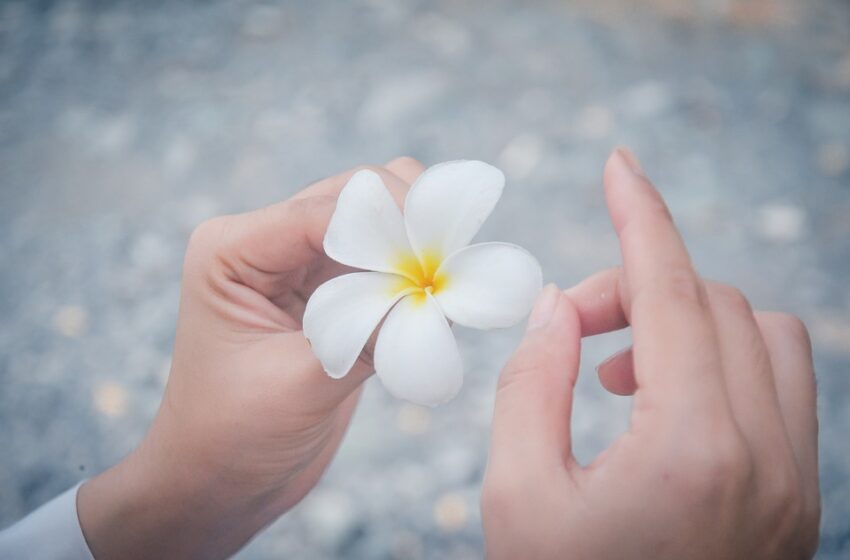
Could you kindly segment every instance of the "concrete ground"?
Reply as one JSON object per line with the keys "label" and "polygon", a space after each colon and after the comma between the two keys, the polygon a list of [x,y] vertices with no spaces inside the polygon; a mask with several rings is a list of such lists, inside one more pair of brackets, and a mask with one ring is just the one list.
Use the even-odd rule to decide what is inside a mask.
{"label": "concrete ground", "polygon": [[[67,487],[115,462],[138,442],[156,409],[168,370],[179,288],[181,259],[189,232],[202,219],[280,201],[314,179],[366,162],[379,163],[405,153],[429,163],[461,158],[479,158],[500,166],[508,175],[507,193],[479,238],[511,240],[536,253],[548,279],[566,286],[620,259],[600,191],[601,165],[614,144],[630,144],[667,198],[703,274],[741,286],[757,307],[790,311],[806,319],[814,340],[819,387],[823,513],[821,559],[850,557],[850,235],[850,5],[840,0],[756,0],[646,1],[640,9],[625,0],[557,2],[367,0],[271,3],[241,0],[229,2],[0,2],[0,526],[10,523]],[[255,540],[238,558],[311,558],[478,558],[483,555],[477,500],[485,458],[496,371],[520,335],[518,330],[484,333],[458,329],[468,373],[464,391],[451,404],[429,411],[394,400],[376,383],[370,383],[348,438],[326,478],[306,500]],[[605,394],[594,377],[593,365],[628,341],[626,332],[587,341],[573,424],[577,454],[587,462],[627,425],[630,400]]]}

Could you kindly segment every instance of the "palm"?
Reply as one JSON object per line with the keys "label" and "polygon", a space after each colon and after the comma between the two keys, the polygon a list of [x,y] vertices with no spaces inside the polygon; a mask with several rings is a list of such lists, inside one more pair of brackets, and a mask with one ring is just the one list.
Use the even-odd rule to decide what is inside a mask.
{"label": "palm", "polygon": [[308,265],[276,274],[272,281],[279,289],[270,299],[251,289],[259,305],[249,305],[239,309],[231,326],[236,333],[253,323],[276,325],[263,335],[245,342],[245,361],[254,365],[249,373],[252,380],[252,390],[241,393],[242,405],[251,412],[245,420],[251,423],[248,430],[240,428],[232,434],[244,445],[245,436],[251,437],[250,460],[245,462],[251,476],[264,481],[270,486],[287,488],[286,501],[297,501],[310,489],[335,453],[356,406],[360,390],[341,401],[334,399],[300,399],[304,385],[309,384],[314,376],[323,376],[309,347],[301,332],[301,320],[307,300],[318,285],[330,278],[344,272],[346,268],[321,255]]}

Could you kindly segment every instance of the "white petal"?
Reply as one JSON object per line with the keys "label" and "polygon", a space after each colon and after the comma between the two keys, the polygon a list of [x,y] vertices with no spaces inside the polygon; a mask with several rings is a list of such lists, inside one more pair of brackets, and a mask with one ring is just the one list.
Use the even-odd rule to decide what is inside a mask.
{"label": "white petal", "polygon": [[324,240],[325,253],[333,260],[352,267],[383,272],[394,272],[399,258],[412,253],[407,236],[401,212],[378,174],[370,170],[361,170],[353,175],[340,193],[335,211],[330,221]]}
{"label": "white petal", "polygon": [[310,341],[313,351],[330,377],[342,378],[353,366],[373,331],[393,304],[409,290],[409,284],[397,275],[377,272],[357,272],[336,277],[324,283],[315,290],[307,303],[302,322],[304,336]]}
{"label": "white petal", "polygon": [[498,169],[481,161],[453,161],[436,165],[428,169],[415,181],[406,198],[404,219],[410,243],[421,259],[423,254],[444,258],[456,250],[467,245],[476,234],[499,200],[504,186],[504,174]]}
{"label": "white petal", "polygon": [[456,395],[462,384],[463,373],[460,357],[454,336],[447,321],[432,297],[415,294],[403,298],[389,313],[379,333],[374,355],[376,374],[390,393],[399,398],[423,405],[433,406],[447,401]]}
{"label": "white petal", "polygon": [[434,295],[440,306],[448,318],[461,325],[482,329],[507,327],[519,322],[529,313],[542,286],[542,271],[535,257],[521,247],[506,243],[483,243],[469,246],[449,256],[437,270],[437,277],[442,277],[444,283]]}

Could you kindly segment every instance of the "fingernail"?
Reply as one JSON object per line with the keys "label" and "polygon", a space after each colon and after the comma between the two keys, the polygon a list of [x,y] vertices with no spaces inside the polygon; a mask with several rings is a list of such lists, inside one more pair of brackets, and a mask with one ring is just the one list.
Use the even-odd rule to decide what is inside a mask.
{"label": "fingernail", "polygon": [[528,331],[544,327],[551,321],[560,296],[560,291],[555,284],[550,283],[542,290],[537,299],[528,319],[527,330]]}
{"label": "fingernail", "polygon": [[633,347],[629,346],[616,352],[604,360],[596,366],[596,371],[598,372],[605,367],[619,358],[623,355],[630,351]]}
{"label": "fingernail", "polygon": [[616,151],[630,170],[637,175],[646,176],[637,157],[626,147],[619,147]]}

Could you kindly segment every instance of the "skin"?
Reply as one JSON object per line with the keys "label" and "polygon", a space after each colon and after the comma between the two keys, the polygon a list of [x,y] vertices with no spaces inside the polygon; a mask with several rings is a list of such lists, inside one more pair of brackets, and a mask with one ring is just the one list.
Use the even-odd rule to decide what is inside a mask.
{"label": "skin", "polygon": [[[482,506],[487,551],[490,558],[737,558],[806,557],[817,542],[818,502],[814,384],[808,338],[800,321],[781,314],[754,314],[737,290],[704,282],[696,275],[664,204],[629,154],[617,152],[605,168],[606,197],[623,246],[624,268],[601,272],[565,293],[547,286],[531,317],[526,337],[500,378]],[[346,378],[328,379],[299,329],[308,295],[325,280],[347,270],[326,257],[320,247],[339,192],[354,170],[315,183],[287,201],[255,212],[212,219],[195,230],[187,251],[172,369],[159,412],[141,445],[122,462],[81,486],[77,511],[85,536],[96,558],[224,558],[235,552],[260,530],[295,505],[315,485],[337,449],[356,406],[362,383],[372,373],[371,342]],[[569,419],[581,337],[629,325],[634,329],[634,351],[600,366],[600,380],[612,391],[635,396],[632,428],[588,467],[579,467],[570,453]],[[424,166],[408,157],[372,169],[381,175],[399,204]]]}
{"label": "skin", "polygon": [[[491,452],[482,494],[482,516],[488,558],[556,559],[654,558],[659,559],[810,558],[816,550],[820,507],[818,485],[815,385],[809,338],[800,320],[785,314],[754,312],[740,291],[698,276],[667,208],[631,153],[621,148],[606,163],[604,183],[609,212],[621,244],[623,267],[599,273],[563,293],[553,286],[545,288],[529,320],[529,331],[500,376],[494,415]],[[606,361],[599,368],[600,381],[614,393],[635,395],[629,430],[587,466],[578,465],[570,449],[570,412],[579,363],[581,337],[626,327],[632,327],[633,348]]]}
{"label": "skin", "polygon": [[[316,484],[338,447],[355,409],[363,381],[372,373],[371,342],[349,374],[339,381],[328,378],[299,329],[306,302],[313,290],[325,280],[348,270],[324,256],[322,241],[338,195],[348,178],[361,167],[313,184],[285,202],[245,214],[215,218],[197,227],[190,240],[184,264],[180,309],[171,370],[162,402],[151,428],[138,448],[119,464],[84,484],[78,494],[78,514],[85,537],[96,558],[226,558],[239,549],[257,532],[295,505]],[[411,158],[399,158],[382,167],[368,167],[380,174],[400,206],[411,183],[425,168]]]}

